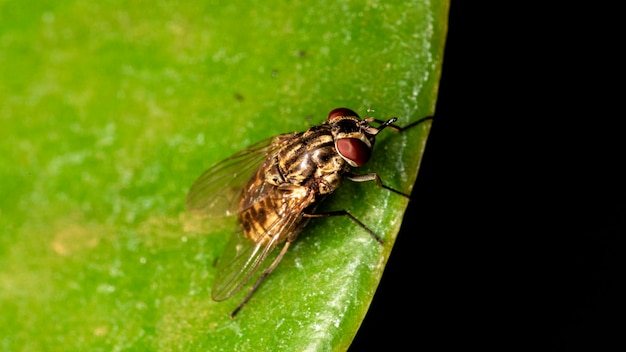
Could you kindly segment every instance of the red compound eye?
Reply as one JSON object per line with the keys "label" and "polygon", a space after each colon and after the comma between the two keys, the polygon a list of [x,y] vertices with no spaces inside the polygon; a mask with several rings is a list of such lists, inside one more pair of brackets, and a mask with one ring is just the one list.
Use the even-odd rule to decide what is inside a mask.
{"label": "red compound eye", "polygon": [[336,108],[329,113],[328,118],[330,120],[336,117],[349,116],[360,117],[357,113],[350,109],[346,108]]}
{"label": "red compound eye", "polygon": [[350,165],[355,166],[362,166],[370,159],[372,151],[364,142],[358,139],[354,138],[342,138],[336,141],[336,147],[338,152]]}

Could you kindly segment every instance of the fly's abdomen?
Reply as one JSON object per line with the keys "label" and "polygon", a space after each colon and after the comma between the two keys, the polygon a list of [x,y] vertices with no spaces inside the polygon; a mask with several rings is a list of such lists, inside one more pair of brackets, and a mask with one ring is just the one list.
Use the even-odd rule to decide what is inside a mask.
{"label": "fly's abdomen", "polygon": [[296,185],[284,181],[278,185],[271,184],[264,176],[268,174],[271,164],[267,164],[267,168],[261,168],[249,182],[249,186],[244,193],[240,203],[239,222],[243,233],[246,238],[255,243],[264,243],[271,240],[280,243],[290,236],[297,236],[297,231],[303,221],[302,212],[315,201],[315,194],[310,188]]}
{"label": "fly's abdomen", "polygon": [[240,211],[239,216],[239,220],[245,237],[256,243],[270,240],[276,233],[276,225],[284,215],[283,207],[279,204],[279,200],[270,197],[266,197],[251,205],[246,209]]}

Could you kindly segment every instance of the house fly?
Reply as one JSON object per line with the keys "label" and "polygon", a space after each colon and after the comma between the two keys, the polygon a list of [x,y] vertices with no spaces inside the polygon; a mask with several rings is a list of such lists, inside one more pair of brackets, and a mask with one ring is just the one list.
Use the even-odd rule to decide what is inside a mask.
{"label": "house fly", "polygon": [[[384,185],[376,173],[356,174],[351,171],[353,167],[363,166],[371,157],[376,135],[386,127],[401,131],[430,118],[424,118],[404,127],[393,125],[397,118],[382,121],[372,118],[361,119],[353,110],[338,107],[330,112],[326,121],[303,132],[278,135],[255,144],[239,152],[208,169],[193,184],[188,194],[186,203],[188,211],[202,216],[213,217],[237,215],[238,225],[218,262],[218,270],[212,289],[212,298],[216,301],[223,301],[231,297],[243,287],[262,266],[264,269],[244,299],[231,314],[232,319],[252,296],[262,282],[276,267],[300,232],[311,218],[335,216],[345,216],[362,228],[375,240],[382,244],[382,239],[346,210],[320,213],[315,212],[317,205],[329,194],[336,190],[344,178],[355,182],[374,181],[381,187],[408,198],[409,195]],[[282,245],[280,252],[270,264],[263,264],[278,245]],[[374,121],[379,127],[372,127]]]}

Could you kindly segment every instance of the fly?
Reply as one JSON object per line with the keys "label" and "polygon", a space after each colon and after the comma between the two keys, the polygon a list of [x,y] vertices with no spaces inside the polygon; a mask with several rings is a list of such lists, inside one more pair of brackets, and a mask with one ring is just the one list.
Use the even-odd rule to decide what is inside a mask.
{"label": "fly", "polygon": [[[276,258],[266,266],[244,299],[231,314],[232,319],[248,301],[263,281],[278,265],[288,249],[311,218],[345,216],[367,232],[373,239],[382,244],[382,239],[346,210],[320,213],[315,212],[317,205],[329,194],[336,190],[344,178],[357,182],[374,181],[381,187],[405,197],[409,195],[384,185],[377,173],[355,174],[350,169],[362,166],[370,159],[376,135],[386,127],[401,131],[414,126],[431,117],[424,118],[404,127],[393,125],[397,118],[382,121],[372,118],[361,119],[353,110],[338,107],[330,112],[326,121],[303,132],[278,135],[255,144],[208,169],[193,184],[187,196],[187,209],[192,213],[208,217],[237,215],[238,225],[218,262],[218,270],[212,289],[212,298],[216,301],[223,301],[233,296],[251,279],[278,245],[283,245]],[[371,126],[372,121],[378,123],[378,127]]]}

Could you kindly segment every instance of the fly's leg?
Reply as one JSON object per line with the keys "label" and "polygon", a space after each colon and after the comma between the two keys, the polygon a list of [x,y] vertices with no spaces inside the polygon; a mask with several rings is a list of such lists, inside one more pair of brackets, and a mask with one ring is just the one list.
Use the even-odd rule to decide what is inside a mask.
{"label": "fly's leg", "polygon": [[410,199],[410,195],[400,191],[392,188],[383,184],[381,179],[379,175],[375,173],[371,173],[369,174],[365,174],[361,175],[351,174],[346,175],[346,178],[354,182],[360,182],[375,181],[377,186],[383,188],[400,195]]}
{"label": "fly's leg", "polygon": [[271,274],[283,258],[287,250],[295,238],[295,236],[293,239],[289,238],[286,240],[285,244],[279,254],[269,267],[264,270],[251,289],[243,300],[235,309],[230,315],[231,319],[235,318],[236,315],[250,299],[254,293],[258,288],[267,276]]}
{"label": "fly's leg", "polygon": [[[261,274],[242,302],[236,307],[230,315],[231,318],[235,318],[237,314],[249,300],[267,276],[269,276],[278,265],[283,258],[288,249],[295,238],[295,237],[286,239],[285,244],[276,258]],[[383,245],[383,240],[364,224],[346,210],[339,210],[341,211],[336,211],[321,213],[310,214],[304,213],[302,217],[317,218],[337,216],[345,216],[362,228],[379,243]]]}
{"label": "fly's leg", "polygon": [[[249,300],[267,276],[269,276],[278,265],[284,256],[291,244],[296,239],[291,237],[286,240],[285,244],[276,258],[261,274],[242,302],[236,307],[230,315],[231,318],[235,318],[237,314]],[[364,224],[346,210],[339,210],[341,211],[336,211],[321,213],[310,214],[306,213],[302,214],[303,217],[313,218],[317,218],[337,216],[345,216],[362,228],[379,243],[383,245],[383,240]]]}
{"label": "fly's leg", "polygon": [[[390,128],[398,132],[402,132],[418,125],[426,121],[434,119],[433,118],[433,116],[428,116],[415,121],[405,126],[399,126],[392,123],[390,124],[386,124],[386,127]],[[386,121],[381,120],[377,119],[373,119],[371,120],[381,124],[384,124]]]}
{"label": "fly's leg", "polygon": [[[379,175],[375,173],[360,175],[349,173],[345,177],[354,182],[358,182],[375,181],[378,187],[381,187],[399,195],[403,196],[410,199],[410,195],[400,191],[392,188],[383,184],[381,179]],[[376,122],[382,125],[378,127],[378,132],[386,127],[390,128],[398,132],[402,132],[409,129],[414,127],[426,121],[434,119],[432,116],[428,116],[415,121],[405,126],[399,126],[392,123],[398,119],[396,118],[385,121],[373,118],[369,118],[366,120]]]}
{"label": "fly's leg", "polygon": [[317,218],[337,216],[346,216],[352,221],[363,229],[379,243],[382,245],[383,244],[383,240],[364,224],[346,210],[341,210],[337,211],[327,212],[322,213],[308,214],[303,214],[304,217],[313,218]]}

